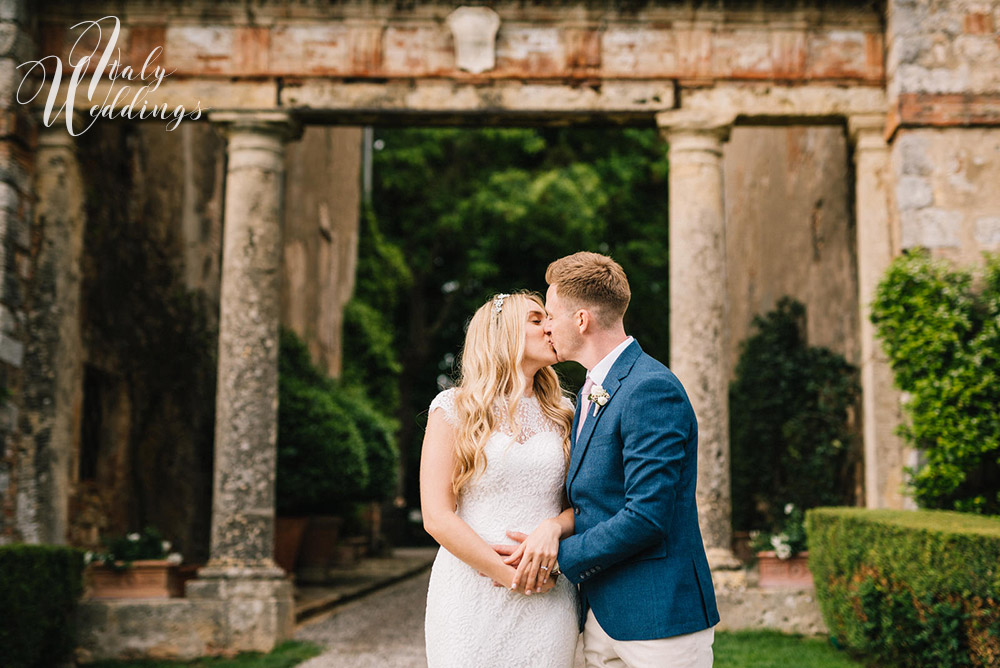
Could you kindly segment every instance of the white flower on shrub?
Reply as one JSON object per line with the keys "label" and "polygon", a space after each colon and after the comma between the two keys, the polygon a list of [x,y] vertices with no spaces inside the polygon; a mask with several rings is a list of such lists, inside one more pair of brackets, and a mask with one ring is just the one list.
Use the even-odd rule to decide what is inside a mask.
{"label": "white flower on shrub", "polygon": [[784,508],[784,512],[786,515],[790,515],[793,511],[795,507],[793,503],[787,503]]}
{"label": "white flower on shrub", "polygon": [[86,551],[84,557],[84,561],[85,565],[89,565],[94,559],[95,554],[91,551]]}
{"label": "white flower on shrub", "polygon": [[166,559],[170,564],[175,565],[180,565],[184,559],[181,554],[177,552],[174,552],[167,555]]}
{"label": "white flower on shrub", "polygon": [[140,535],[137,533],[131,533],[127,535],[127,539],[132,542],[136,542],[140,540]]}
{"label": "white flower on shrub", "polygon": [[171,542],[165,540],[161,542],[162,551],[166,553],[169,552],[172,546]]}
{"label": "white flower on shrub", "polygon": [[774,548],[776,555],[779,559],[788,559],[793,555],[787,534],[782,533],[771,537],[770,543]]}

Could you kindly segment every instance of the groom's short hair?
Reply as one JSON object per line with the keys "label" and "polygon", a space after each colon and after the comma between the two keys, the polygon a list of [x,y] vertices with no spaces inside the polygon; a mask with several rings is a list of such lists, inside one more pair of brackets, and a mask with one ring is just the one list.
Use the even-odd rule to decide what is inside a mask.
{"label": "groom's short hair", "polygon": [[628,306],[631,295],[629,284],[625,273],[621,266],[610,257],[596,253],[581,251],[554,261],[548,266],[545,277],[547,283],[556,287],[560,298],[588,307],[594,311],[599,324],[603,327],[609,327],[622,318]]}

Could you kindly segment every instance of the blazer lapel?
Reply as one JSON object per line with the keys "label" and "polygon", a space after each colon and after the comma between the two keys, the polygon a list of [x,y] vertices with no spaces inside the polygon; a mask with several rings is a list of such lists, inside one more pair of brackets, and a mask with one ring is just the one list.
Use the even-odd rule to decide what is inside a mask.
{"label": "blazer lapel", "polygon": [[[607,374],[603,386],[610,396],[607,403],[597,411],[597,416],[593,414],[593,403],[589,409],[590,413],[587,417],[580,432],[579,438],[575,438],[576,431],[580,420],[584,418],[579,407],[576,413],[573,426],[573,434],[575,439],[571,441],[571,455],[569,468],[567,476],[567,490],[572,483],[580,467],[581,462],[590,440],[600,420],[607,411],[616,393],[642,351],[638,343],[634,340],[621,354]],[[582,391],[576,406],[582,406]]]}

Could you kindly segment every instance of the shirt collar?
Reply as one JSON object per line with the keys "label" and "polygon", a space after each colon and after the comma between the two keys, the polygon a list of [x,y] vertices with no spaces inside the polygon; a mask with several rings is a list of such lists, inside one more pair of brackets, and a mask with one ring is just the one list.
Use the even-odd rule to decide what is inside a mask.
{"label": "shirt collar", "polygon": [[626,339],[610,352],[588,372],[587,376],[597,385],[602,385],[608,373],[615,362],[621,354],[635,339],[629,335]]}

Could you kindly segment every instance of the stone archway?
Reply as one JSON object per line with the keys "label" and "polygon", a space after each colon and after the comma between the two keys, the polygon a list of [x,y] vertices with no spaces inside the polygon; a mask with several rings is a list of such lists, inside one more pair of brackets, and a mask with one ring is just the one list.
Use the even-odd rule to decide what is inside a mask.
{"label": "stone archway", "polygon": [[[713,565],[732,568],[728,448],[725,215],[721,149],[734,124],[837,123],[847,128],[855,160],[860,304],[866,304],[876,279],[895,251],[891,238],[887,112],[882,15],[847,5],[783,10],[702,9],[691,3],[621,9],[614,5],[495,4],[499,22],[492,68],[460,68],[447,18],[455,6],[442,4],[403,8],[394,3],[322,7],[261,0],[252,13],[206,1],[168,8],[152,1],[130,3],[121,18],[123,51],[139,57],[163,46],[162,63],[172,71],[148,101],[210,110],[204,117],[226,128],[229,159],[227,173],[211,561],[191,588],[191,614],[214,619],[211,646],[261,650],[289,633],[291,593],[272,559],[278,293],[275,279],[280,223],[283,145],[305,124],[488,124],[492,123],[645,125],[659,128],[670,148],[670,247],[688,251],[671,263],[671,365],[688,388],[701,424],[699,499],[702,528]],[[893,497],[886,489],[897,468],[899,447],[893,436],[895,394],[861,306],[867,485],[870,505],[891,505]],[[38,52],[65,54],[72,42],[69,26],[120,9],[120,3],[55,3],[38,19]],[[41,200],[55,197],[63,182],[39,182]],[[103,99],[114,82],[99,82],[96,99]],[[40,411],[47,420],[66,407],[55,405]]]}

